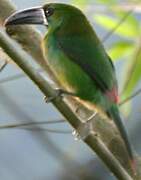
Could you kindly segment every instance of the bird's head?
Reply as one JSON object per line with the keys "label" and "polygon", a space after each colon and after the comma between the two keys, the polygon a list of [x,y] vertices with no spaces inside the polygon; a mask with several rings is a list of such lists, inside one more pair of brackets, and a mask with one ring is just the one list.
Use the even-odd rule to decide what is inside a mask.
{"label": "bird's head", "polygon": [[69,23],[69,19],[73,16],[74,17],[79,17],[83,15],[81,11],[75,7],[67,4],[51,3],[49,4],[47,4],[41,7],[39,7],[31,8],[20,11],[17,12],[13,14],[5,20],[5,26],[11,25],[30,24],[42,24],[48,26],[58,25],[62,23],[62,21],[68,21]]}

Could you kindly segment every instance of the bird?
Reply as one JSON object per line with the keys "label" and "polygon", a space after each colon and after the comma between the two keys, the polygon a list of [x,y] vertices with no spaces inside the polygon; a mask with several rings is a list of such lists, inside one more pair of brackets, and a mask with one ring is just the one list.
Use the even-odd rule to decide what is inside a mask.
{"label": "bird", "polygon": [[87,107],[92,110],[96,109],[99,112],[104,114],[109,118],[113,120],[117,127],[124,142],[132,167],[134,166],[134,154],[126,131],[121,118],[118,105],[119,100],[117,79],[114,65],[111,59],[106,52],[101,42],[92,26],[82,11],[78,8],[74,6],[68,4],[54,3],[49,3],[42,6],[22,10],[15,13],[8,17],[5,22],[5,26],[24,24],[41,24],[47,26],[47,32],[44,37],[42,44],[43,53],[46,60],[48,64],[54,75],[59,82],[61,86],[62,92],[69,94],[75,97],[83,104]]}

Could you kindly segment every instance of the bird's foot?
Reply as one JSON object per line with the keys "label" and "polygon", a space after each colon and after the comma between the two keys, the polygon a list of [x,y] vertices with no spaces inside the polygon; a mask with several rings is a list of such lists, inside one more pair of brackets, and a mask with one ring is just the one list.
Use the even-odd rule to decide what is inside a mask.
{"label": "bird's foot", "polygon": [[92,116],[88,118],[86,122],[82,122],[80,126],[75,130],[73,130],[72,134],[75,138],[73,139],[78,140],[85,140],[88,136],[92,134],[96,136],[97,136],[97,134],[94,130],[93,125],[93,121],[92,121],[95,116],[96,116],[97,112],[95,112]]}
{"label": "bird's foot", "polygon": [[75,94],[62,89],[58,88],[55,89],[56,92],[54,96],[46,97],[44,97],[45,102],[47,103],[51,102],[57,98],[59,97],[63,98],[64,95],[75,96],[77,96]]}

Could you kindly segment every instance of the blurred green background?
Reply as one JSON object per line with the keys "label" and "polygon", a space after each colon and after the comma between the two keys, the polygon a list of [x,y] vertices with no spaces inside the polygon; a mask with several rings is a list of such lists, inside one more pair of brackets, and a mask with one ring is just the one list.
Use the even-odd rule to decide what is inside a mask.
{"label": "blurred green background", "polygon": [[[40,130],[14,129],[4,129],[0,131],[0,176],[2,180],[66,180],[89,180],[93,179],[98,180],[114,180],[115,178],[111,175],[103,164],[83,142],[79,141],[75,141],[71,133],[65,134],[60,134],[50,133],[46,130],[38,131]],[[50,2],[57,2],[73,4],[82,9],[90,21],[110,56],[114,62],[116,69],[119,85],[119,89],[121,97],[121,101],[141,89],[141,85],[140,81],[141,77],[141,5],[140,0],[136,1],[130,0],[74,0],[59,0],[54,1],[36,0],[37,1],[29,0],[12,0],[11,2],[15,3],[18,9],[41,5]],[[47,121],[64,119],[62,117],[51,104],[46,104],[44,103],[42,94],[38,91],[30,80],[26,77],[20,77],[21,71],[14,64],[9,64],[0,74],[0,125],[23,122],[29,122],[32,120],[36,122]],[[125,103],[121,107],[121,112],[125,120],[125,124],[132,142],[136,151],[140,154],[141,152],[140,134],[141,128],[141,95],[139,95]],[[48,123],[47,126],[43,125],[40,127],[54,129],[65,130],[70,133],[72,130],[68,123],[62,123],[52,124]],[[45,28],[39,26],[35,27],[44,35]],[[12,78],[16,76],[18,78]]]}

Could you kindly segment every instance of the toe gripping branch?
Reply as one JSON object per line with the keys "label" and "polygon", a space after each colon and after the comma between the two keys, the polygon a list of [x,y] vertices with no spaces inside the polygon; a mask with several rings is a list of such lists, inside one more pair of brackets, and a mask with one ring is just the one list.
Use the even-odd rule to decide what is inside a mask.
{"label": "toe gripping branch", "polygon": [[44,97],[45,102],[48,103],[52,102],[54,100],[59,97],[63,98],[64,95],[75,96],[77,96],[75,94],[62,89],[58,88],[56,90],[55,88],[56,94],[54,96],[46,97]]}
{"label": "toe gripping branch", "polygon": [[71,133],[75,136],[75,140],[85,140],[88,136],[92,134],[96,136],[98,136],[98,135],[95,131],[94,133],[93,126],[93,121],[97,114],[97,112],[95,112],[84,122],[83,120],[82,122],[78,128],[76,129],[78,130],[75,130]]}
{"label": "toe gripping branch", "polygon": [[[93,127],[93,121],[95,117],[97,114],[97,112],[95,112],[89,117],[87,117],[89,118],[85,120],[87,121],[83,121],[79,127],[78,127],[76,131],[75,129],[72,133],[75,137],[76,140],[81,139],[83,140],[87,138],[87,136],[89,136],[91,134],[97,135],[98,134],[94,132]],[[64,95],[73,96],[77,97],[77,95],[71,92],[69,92],[65,90],[58,88],[54,90],[56,91],[56,92],[54,96],[46,97],[44,99],[46,103],[50,103],[51,102],[57,98],[59,97],[63,98]]]}

